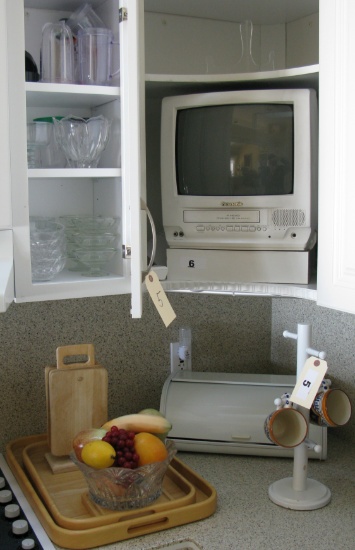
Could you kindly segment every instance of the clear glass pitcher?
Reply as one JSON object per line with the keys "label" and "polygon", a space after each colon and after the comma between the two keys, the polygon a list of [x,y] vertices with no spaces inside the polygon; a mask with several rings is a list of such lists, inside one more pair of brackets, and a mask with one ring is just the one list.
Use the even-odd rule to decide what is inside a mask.
{"label": "clear glass pitcher", "polygon": [[46,23],[42,30],[42,37],[40,63],[41,78],[42,82],[74,83],[74,52],[73,37],[70,29],[63,20],[57,23]]}

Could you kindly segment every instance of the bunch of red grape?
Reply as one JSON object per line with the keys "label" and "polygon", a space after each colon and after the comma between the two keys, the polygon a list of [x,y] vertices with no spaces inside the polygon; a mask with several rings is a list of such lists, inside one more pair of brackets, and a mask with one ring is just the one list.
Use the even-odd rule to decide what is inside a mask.
{"label": "bunch of red grape", "polygon": [[116,450],[116,457],[113,466],[116,467],[120,467],[134,469],[138,467],[139,455],[135,451],[134,444],[135,432],[129,431],[113,426],[111,428],[101,440],[108,442]]}

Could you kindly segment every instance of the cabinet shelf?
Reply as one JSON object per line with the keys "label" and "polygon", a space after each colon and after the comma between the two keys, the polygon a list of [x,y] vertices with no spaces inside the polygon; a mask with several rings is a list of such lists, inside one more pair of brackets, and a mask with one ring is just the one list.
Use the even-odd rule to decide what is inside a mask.
{"label": "cabinet shelf", "polygon": [[161,284],[166,292],[177,292],[207,294],[215,294],[236,296],[240,295],[249,296],[279,297],[300,298],[316,301],[317,297],[316,283],[312,282],[307,285],[300,285],[269,283],[231,283],[201,282],[201,283],[181,281],[165,281]]}
{"label": "cabinet shelf", "polygon": [[161,89],[168,92],[170,88],[175,89],[179,86],[183,87],[204,86],[209,85],[215,88],[225,88],[231,85],[241,87],[251,86],[256,87],[259,85],[265,87],[265,85],[270,88],[291,86],[308,87],[318,89],[319,64],[271,71],[264,71],[249,73],[215,74],[146,74],[146,86],[148,91],[157,89]]}
{"label": "cabinet shelf", "polygon": [[73,84],[65,84],[33,82],[26,82],[26,99],[28,107],[47,107],[54,108],[58,107],[73,108],[85,107],[90,108],[105,104],[118,99],[120,95],[120,88],[111,86],[93,86]]}
{"label": "cabinet shelf", "polygon": [[121,177],[121,168],[40,168],[38,169],[28,169],[28,177],[37,179],[46,178],[91,178],[112,178]]}

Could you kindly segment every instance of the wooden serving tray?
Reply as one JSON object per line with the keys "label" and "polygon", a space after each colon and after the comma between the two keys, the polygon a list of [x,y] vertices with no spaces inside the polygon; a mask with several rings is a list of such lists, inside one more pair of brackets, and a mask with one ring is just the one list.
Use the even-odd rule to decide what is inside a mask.
{"label": "wooden serving tray", "polygon": [[56,544],[71,549],[87,549],[163,530],[203,519],[213,514],[216,508],[217,496],[215,489],[207,482],[175,456],[163,480],[163,493],[157,500],[146,507],[127,511],[111,511],[97,505],[90,499],[85,479],[79,470],[67,472],[53,473],[45,456],[48,451],[47,434],[24,437],[10,442],[6,449],[6,459],[24,493],[51,540]]}

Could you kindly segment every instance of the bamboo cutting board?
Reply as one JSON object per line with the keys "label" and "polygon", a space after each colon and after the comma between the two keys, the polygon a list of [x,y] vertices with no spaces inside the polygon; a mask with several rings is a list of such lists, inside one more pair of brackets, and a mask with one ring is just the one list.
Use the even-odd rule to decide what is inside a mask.
{"label": "bamboo cutting board", "polygon": [[[45,367],[48,431],[48,441],[51,454],[55,457],[61,457],[66,456],[71,452],[73,439],[80,430],[101,427],[108,419],[108,377],[106,369],[95,362],[94,346],[90,344],[77,345],[60,347],[56,350],[57,367]],[[83,356],[88,358],[84,362],[80,360]],[[68,363],[69,358],[75,361]]]}

